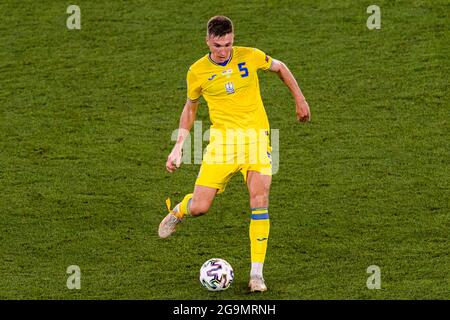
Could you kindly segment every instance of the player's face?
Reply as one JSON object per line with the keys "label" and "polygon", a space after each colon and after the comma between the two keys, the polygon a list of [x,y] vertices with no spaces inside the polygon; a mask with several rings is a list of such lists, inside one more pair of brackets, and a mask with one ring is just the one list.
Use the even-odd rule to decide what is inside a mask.
{"label": "player's face", "polygon": [[226,61],[230,57],[232,50],[234,38],[234,34],[232,32],[221,37],[207,36],[206,41],[211,53],[211,57],[214,61],[218,63],[222,63]]}

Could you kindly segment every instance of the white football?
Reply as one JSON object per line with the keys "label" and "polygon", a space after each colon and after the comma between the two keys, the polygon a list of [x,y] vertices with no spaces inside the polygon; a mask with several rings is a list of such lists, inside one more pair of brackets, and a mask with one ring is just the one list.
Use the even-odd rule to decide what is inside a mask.
{"label": "white football", "polygon": [[229,288],[234,278],[234,273],[233,269],[230,264],[226,261],[222,259],[218,258],[213,258],[208,260],[204,263],[200,269],[200,275],[199,279],[203,287],[204,287],[210,291],[221,291],[225,290]]}

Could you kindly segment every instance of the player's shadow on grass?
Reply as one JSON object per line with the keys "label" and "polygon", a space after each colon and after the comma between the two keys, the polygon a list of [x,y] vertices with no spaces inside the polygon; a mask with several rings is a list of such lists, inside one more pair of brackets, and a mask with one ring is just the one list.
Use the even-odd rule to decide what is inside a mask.
{"label": "player's shadow on grass", "polygon": [[248,279],[247,281],[243,280],[235,282],[234,281],[230,289],[232,290],[235,296],[237,295],[250,296],[254,295],[256,297],[261,297],[261,295],[263,295],[267,293],[268,292],[250,292],[250,290],[248,286]]}

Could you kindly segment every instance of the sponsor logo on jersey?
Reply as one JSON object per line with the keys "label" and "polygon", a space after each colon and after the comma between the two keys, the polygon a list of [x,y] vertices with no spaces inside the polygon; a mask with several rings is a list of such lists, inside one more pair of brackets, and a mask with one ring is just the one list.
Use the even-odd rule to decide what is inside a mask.
{"label": "sponsor logo on jersey", "polygon": [[221,72],[222,76],[227,76],[227,78],[229,78],[233,72],[233,71],[231,68],[223,71]]}

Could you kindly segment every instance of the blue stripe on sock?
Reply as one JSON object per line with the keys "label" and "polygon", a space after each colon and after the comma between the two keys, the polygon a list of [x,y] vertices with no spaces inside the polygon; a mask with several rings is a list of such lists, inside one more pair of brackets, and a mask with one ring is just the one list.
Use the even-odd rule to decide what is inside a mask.
{"label": "blue stripe on sock", "polygon": [[269,214],[267,213],[264,213],[260,214],[252,214],[251,217],[252,220],[262,220],[269,219]]}
{"label": "blue stripe on sock", "polygon": [[188,210],[186,210],[189,216],[190,214],[190,205],[192,201],[192,199],[191,197],[188,201],[186,208]]}

